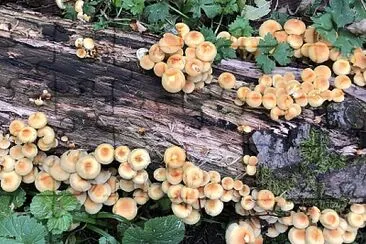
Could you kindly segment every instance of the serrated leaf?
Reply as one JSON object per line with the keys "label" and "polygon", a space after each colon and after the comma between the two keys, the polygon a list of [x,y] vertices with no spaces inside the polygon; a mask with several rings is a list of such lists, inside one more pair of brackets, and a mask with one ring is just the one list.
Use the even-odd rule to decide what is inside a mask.
{"label": "serrated leaf", "polygon": [[215,3],[214,0],[188,0],[184,8],[186,12],[190,12],[193,14],[192,18],[200,18],[202,14],[202,10],[205,13],[208,18],[213,18],[220,14],[222,10],[221,6],[220,5]]}
{"label": "serrated leaf", "polygon": [[275,11],[274,10],[271,14],[270,19],[271,19],[275,20],[283,26],[287,20],[288,20],[290,16],[286,13]]}
{"label": "serrated leaf", "polygon": [[333,46],[339,50],[340,50],[341,54],[346,57],[350,55],[354,49],[358,47],[362,47],[362,46],[364,42],[365,41],[360,38],[347,31],[341,31],[338,33],[338,37],[336,40],[333,44]]}
{"label": "serrated leaf", "polygon": [[239,11],[239,7],[237,3],[237,0],[215,0],[215,3],[221,4],[220,5],[222,9],[221,14],[225,14],[224,15],[237,13]]}
{"label": "serrated leaf", "polygon": [[177,244],[183,240],[184,236],[185,228],[184,223],[175,216],[167,216],[165,217],[160,217],[156,218],[146,221],[144,228],[138,227],[131,227],[126,230],[123,237],[122,242],[124,244]]}
{"label": "serrated leaf", "polygon": [[216,38],[215,34],[213,30],[207,27],[204,26],[200,28],[200,31],[203,35],[205,39],[205,41],[209,41],[213,43],[215,43],[216,39]]}
{"label": "serrated leaf", "polygon": [[271,5],[271,1],[261,0],[254,0],[256,7],[250,5],[246,5],[241,15],[250,20],[255,20],[259,19],[264,16],[265,16],[270,13],[271,9],[270,10]]}
{"label": "serrated leaf", "polygon": [[26,199],[26,195],[25,191],[21,188],[18,188],[16,191],[12,192],[5,192],[1,190],[0,191],[0,217],[4,217],[9,215],[14,211],[12,210],[21,207],[24,203]]}
{"label": "serrated leaf", "polygon": [[113,237],[112,236],[108,237],[102,236],[104,237],[99,238],[98,243],[101,244],[118,244],[119,242]]}
{"label": "serrated leaf", "polygon": [[312,21],[313,21],[313,25],[316,29],[331,30],[333,29],[332,16],[330,13],[325,13],[317,16],[311,17]]}
{"label": "serrated leaf", "polygon": [[278,43],[276,39],[271,35],[273,34],[267,33],[264,37],[263,39],[260,39],[258,47],[264,54],[267,54],[276,47]]}
{"label": "serrated leaf", "polygon": [[361,0],[354,0],[352,4],[353,9],[355,13],[355,21],[360,21],[364,19],[366,19],[366,10],[364,6],[363,5]]}
{"label": "serrated leaf", "polygon": [[64,191],[59,192],[45,191],[34,196],[30,205],[30,210],[33,215],[38,219],[42,220],[47,218],[47,226],[48,230],[55,234],[59,234],[66,230],[71,226],[72,222],[72,216],[69,212],[81,209],[77,198],[68,192]]}
{"label": "serrated leaf", "polygon": [[142,14],[145,7],[145,1],[143,0],[124,0],[122,3],[122,8],[130,11],[133,15],[137,15]]}
{"label": "serrated leaf", "polygon": [[349,6],[350,2],[349,0],[331,0],[329,6],[326,10],[326,11],[331,13],[333,21],[335,22],[338,28],[344,27],[346,25],[352,23],[355,17],[354,13]]}
{"label": "serrated leaf", "polygon": [[337,38],[337,34],[336,30],[333,29],[329,30],[325,30],[321,28],[320,28],[316,29],[316,30],[322,38],[329,42],[333,43],[335,42]]}
{"label": "serrated leaf", "polygon": [[284,66],[290,63],[291,62],[291,58],[293,55],[293,50],[289,45],[288,43],[279,43],[272,55],[278,64]]}
{"label": "serrated leaf", "polygon": [[227,59],[236,58],[236,53],[234,49],[230,47],[232,43],[230,40],[224,38],[220,38],[216,40],[214,44],[215,44],[217,50],[217,54],[215,58],[215,62],[217,63],[221,61],[223,59]]}
{"label": "serrated leaf", "polygon": [[45,241],[46,231],[45,227],[34,219],[28,216],[19,216],[13,215],[8,217],[1,220],[0,223],[0,243],[12,243],[35,244],[42,244],[46,243]]}
{"label": "serrated leaf", "polygon": [[239,16],[238,15],[234,22],[232,22],[229,26],[229,30],[230,34],[236,37],[247,37],[252,36],[253,30],[253,29],[250,25],[249,21],[246,18]]}
{"label": "serrated leaf", "polygon": [[144,11],[145,15],[147,15],[148,20],[150,23],[154,23],[156,22],[165,20],[169,15],[169,5],[165,2],[157,2],[146,7]]}
{"label": "serrated leaf", "polygon": [[77,18],[77,13],[74,8],[73,5],[69,4],[66,4],[64,12],[63,11],[64,18],[74,20],[78,19]]}
{"label": "serrated leaf", "polygon": [[275,67],[275,62],[272,60],[266,55],[262,53],[256,57],[256,63],[259,68],[265,73],[271,73],[271,72]]}

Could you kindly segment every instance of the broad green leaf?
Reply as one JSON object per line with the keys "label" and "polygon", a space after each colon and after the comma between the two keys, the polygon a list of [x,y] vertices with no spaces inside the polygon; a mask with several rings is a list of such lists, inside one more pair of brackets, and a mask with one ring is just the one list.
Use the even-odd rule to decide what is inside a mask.
{"label": "broad green leaf", "polygon": [[252,36],[253,30],[253,29],[250,25],[249,21],[246,18],[239,16],[238,15],[234,22],[232,22],[229,26],[229,30],[230,34],[236,37],[243,37],[243,36],[247,37]]}
{"label": "broad green leaf", "polygon": [[234,49],[230,47],[232,43],[231,41],[224,38],[220,38],[216,40],[214,44],[215,44],[217,50],[217,54],[215,58],[215,63],[219,62],[223,59],[227,59],[236,58],[236,53]]}
{"label": "broad green leaf", "polygon": [[124,244],[178,244],[183,240],[184,236],[185,228],[184,223],[175,216],[167,216],[165,217],[160,217],[156,218],[146,221],[144,228],[138,227],[131,227],[126,230],[123,237],[122,242]]}
{"label": "broad green leaf", "polygon": [[0,221],[0,243],[12,243],[35,244],[42,244],[46,243],[45,241],[46,231],[45,227],[34,219],[28,216],[20,216],[12,215]]}
{"label": "broad green leaf", "polygon": [[261,0],[254,0],[256,7],[250,5],[246,5],[241,15],[250,20],[255,20],[259,19],[264,16],[265,16],[270,13],[271,9],[271,1]]}
{"label": "broad green leaf", "polygon": [[269,73],[275,68],[275,62],[272,60],[266,55],[262,53],[261,54],[257,56],[255,60],[256,60],[257,65],[263,72],[268,74]]}
{"label": "broad green leaf", "polygon": [[24,203],[26,199],[26,195],[25,191],[21,188],[18,188],[16,191],[12,192],[7,192],[0,190],[0,217],[4,217],[10,215],[14,209],[21,207]]}
{"label": "broad green leaf", "polygon": [[259,43],[258,47],[263,53],[267,54],[277,46],[278,44],[277,40],[271,35],[273,34],[267,33],[264,37],[264,38],[259,41]]}
{"label": "broad green leaf", "polygon": [[190,12],[194,15],[191,16],[194,18],[200,18],[202,14],[202,10],[205,13],[208,18],[213,18],[220,14],[222,10],[221,6],[220,5],[215,3],[214,0],[188,0],[186,3],[184,8],[186,12]]}
{"label": "broad green leaf", "polygon": [[354,49],[358,47],[362,47],[364,40],[347,31],[340,31],[338,37],[334,43],[333,42],[333,46],[340,50],[342,55],[347,57],[348,56],[352,53],[353,49]]}
{"label": "broad green leaf", "polygon": [[145,1],[143,0],[124,0],[122,4],[122,8],[130,11],[133,15],[137,15],[142,14],[145,6]]}
{"label": "broad green leaf", "polygon": [[289,45],[288,43],[279,43],[272,55],[278,64],[284,66],[290,63],[291,62],[291,58],[293,55],[293,50]]}
{"label": "broad green leaf", "polygon": [[72,4],[66,4],[66,6],[64,12],[63,11],[64,18],[74,20],[78,19],[77,18],[77,13],[74,8]]}
{"label": "broad green leaf", "polygon": [[149,22],[152,23],[158,22],[158,21],[162,20],[162,21],[166,19],[169,15],[169,6],[166,2],[162,1],[164,2],[158,2],[150,5],[145,8],[144,12],[147,17]]}
{"label": "broad green leaf", "polygon": [[362,0],[353,0],[352,6],[355,13],[355,21],[361,21],[361,20],[366,18],[366,10],[364,6],[361,1]]}
{"label": "broad green leaf", "polygon": [[313,26],[317,29],[331,30],[333,29],[332,16],[330,13],[325,13],[311,18],[313,22]]}
{"label": "broad green leaf", "polygon": [[213,43],[215,43],[216,39],[216,38],[215,34],[213,30],[207,27],[204,26],[200,28],[200,31],[203,35],[205,39],[205,41],[209,41]]}
{"label": "broad green leaf", "polygon": [[354,13],[351,9],[349,5],[350,5],[350,0],[331,0],[329,6],[326,10],[326,11],[331,13],[333,21],[335,22],[338,28],[344,27],[346,25],[352,23],[355,17]]}
{"label": "broad green leaf", "polygon": [[283,26],[287,20],[288,20],[290,16],[286,13],[275,11],[274,10],[271,14],[270,19],[271,19],[275,20]]}
{"label": "broad green leaf", "polygon": [[71,214],[66,212],[62,216],[55,218],[57,217],[53,217],[47,220],[47,227],[49,231],[50,231],[54,234],[60,234],[68,230],[72,223],[72,218]]}
{"label": "broad green leaf", "polygon": [[215,3],[220,4],[221,8],[222,8],[221,13],[221,14],[225,14],[224,15],[237,13],[239,11],[239,7],[236,0],[215,0]]}
{"label": "broad green leaf", "polygon": [[101,244],[118,244],[119,242],[113,237],[112,236],[108,237],[102,236],[103,237],[99,238],[98,243]]}
{"label": "broad green leaf", "polygon": [[327,41],[332,42],[330,43],[334,43],[336,41],[337,37],[337,33],[335,29],[327,30],[325,30],[321,28],[317,28],[316,30],[320,35],[323,38]]}

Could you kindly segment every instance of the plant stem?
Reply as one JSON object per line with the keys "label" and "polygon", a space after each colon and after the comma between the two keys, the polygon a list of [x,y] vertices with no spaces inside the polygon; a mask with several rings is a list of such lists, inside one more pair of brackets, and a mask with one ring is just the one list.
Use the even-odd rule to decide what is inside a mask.
{"label": "plant stem", "polygon": [[114,237],[107,232],[101,229],[96,226],[89,224],[88,225],[87,223],[86,228],[99,234],[102,236],[107,237],[105,238],[115,239]]}
{"label": "plant stem", "polygon": [[218,26],[217,27],[215,31],[215,34],[216,36],[222,23],[223,18],[223,14],[221,14],[221,15]]}
{"label": "plant stem", "polygon": [[187,19],[189,19],[189,17],[177,9],[170,5],[169,4],[169,8],[177,13],[183,17]]}
{"label": "plant stem", "polygon": [[122,217],[111,213],[105,212],[101,212],[99,213],[95,216],[97,219],[100,218],[109,218],[114,219],[120,222],[127,223],[131,223],[128,220]]}

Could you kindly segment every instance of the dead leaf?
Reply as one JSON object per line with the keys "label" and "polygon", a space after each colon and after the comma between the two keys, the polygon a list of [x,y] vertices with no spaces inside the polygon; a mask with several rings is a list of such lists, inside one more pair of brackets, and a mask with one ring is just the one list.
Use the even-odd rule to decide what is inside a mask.
{"label": "dead leaf", "polygon": [[144,32],[148,29],[142,25],[137,19],[135,22],[130,23],[130,26],[133,31],[136,31],[140,33]]}
{"label": "dead leaf", "polygon": [[361,20],[360,22],[356,22],[346,27],[348,30],[354,34],[358,34],[363,35],[361,34],[366,34],[366,19]]}

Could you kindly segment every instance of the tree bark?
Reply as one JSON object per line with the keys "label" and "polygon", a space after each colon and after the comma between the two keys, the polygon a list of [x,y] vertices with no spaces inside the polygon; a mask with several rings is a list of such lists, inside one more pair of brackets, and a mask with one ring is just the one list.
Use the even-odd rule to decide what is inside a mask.
{"label": "tree bark", "polygon": [[[152,155],[154,169],[162,163],[162,155],[165,148],[173,144],[179,145],[187,149],[188,159],[207,170],[216,170],[223,174],[238,178],[243,176],[244,168],[241,161],[242,156],[249,153],[249,136],[237,132],[237,126],[244,124],[249,125],[255,129],[268,132],[279,138],[287,138],[299,125],[324,126],[323,130],[330,134],[331,141],[338,151],[346,155],[353,154],[359,147],[361,140],[357,133],[349,133],[340,127],[330,127],[324,120],[318,125],[314,117],[323,113],[322,109],[305,109],[300,117],[290,122],[283,121],[277,122],[270,120],[268,110],[234,106],[235,91],[224,91],[215,83],[208,85],[203,89],[188,95],[166,93],[161,86],[160,79],[154,76],[152,72],[142,70],[139,66],[135,54],[137,49],[144,47],[148,48],[158,40],[158,36],[128,32],[111,29],[93,32],[90,25],[47,16],[12,5],[0,8],[0,97],[0,122],[5,129],[11,120],[20,117],[25,118],[37,109],[46,112],[52,125],[56,130],[59,137],[65,135],[79,147],[91,150],[98,144],[105,142],[117,145],[127,145],[133,148],[146,147]],[[214,68],[215,75],[228,70],[238,77],[238,86],[245,85],[254,86],[261,73],[253,63],[237,60],[226,60]],[[74,41],[79,36],[90,36],[95,39],[99,55],[96,60],[78,59],[75,54]],[[353,86],[346,91],[348,99],[353,99],[364,105],[366,101],[366,93],[364,88]],[[52,94],[52,98],[45,106],[37,107],[28,99],[38,97],[45,88]],[[276,68],[275,73],[294,72],[298,77],[301,69],[288,67]],[[146,130],[144,134],[138,133],[142,127]]]}

